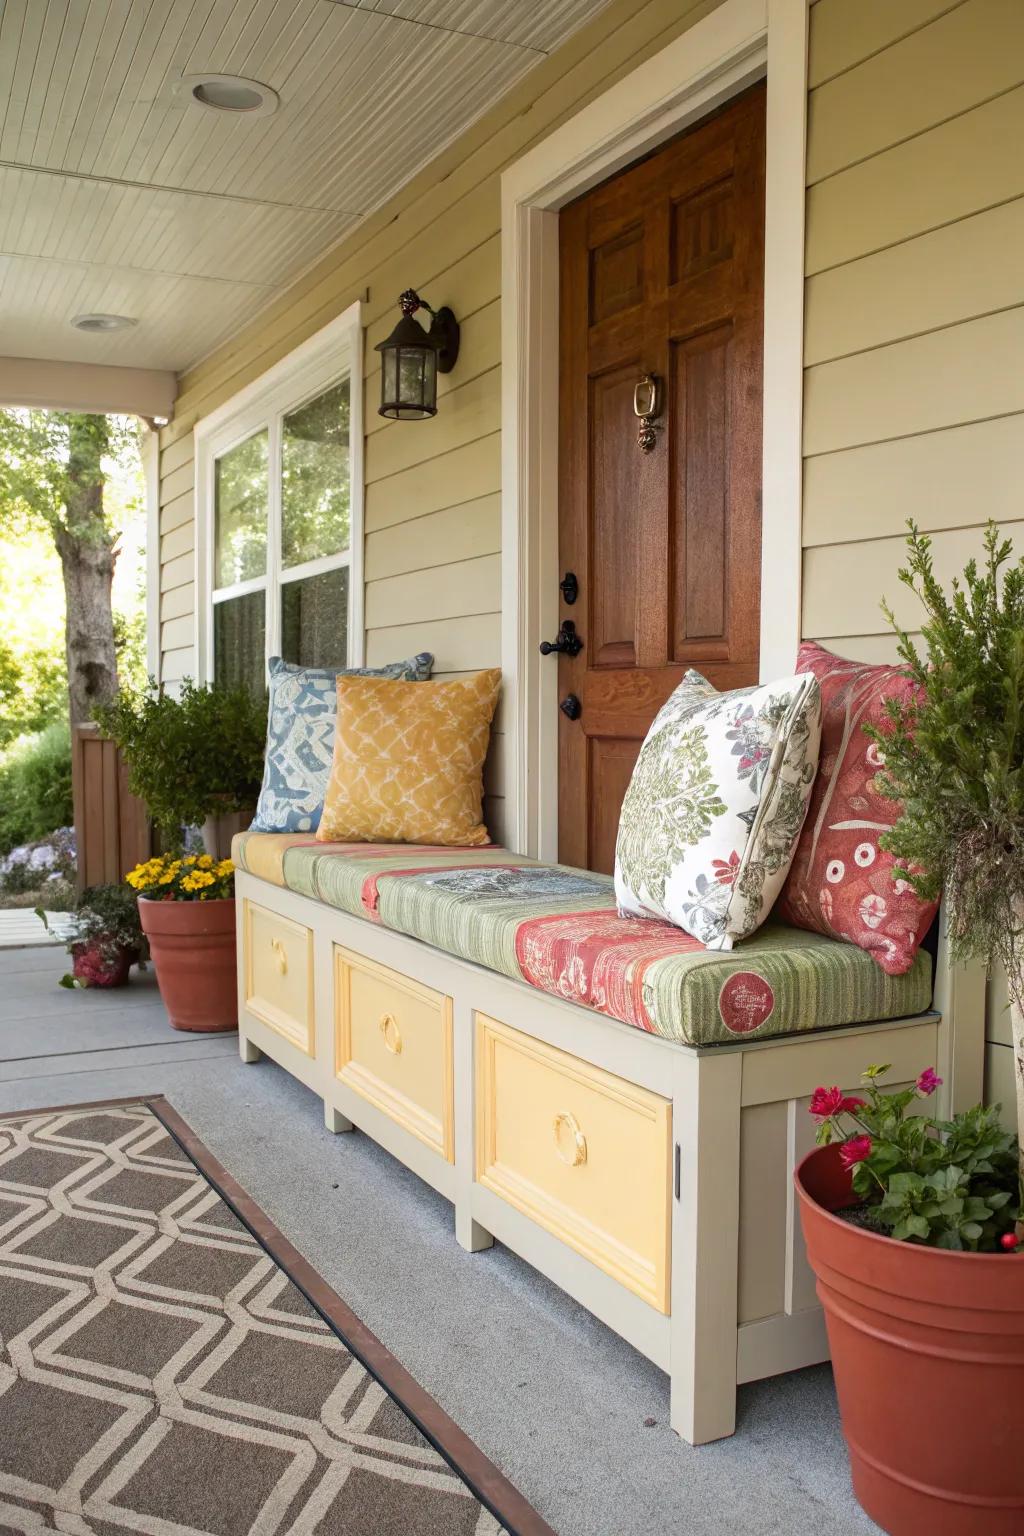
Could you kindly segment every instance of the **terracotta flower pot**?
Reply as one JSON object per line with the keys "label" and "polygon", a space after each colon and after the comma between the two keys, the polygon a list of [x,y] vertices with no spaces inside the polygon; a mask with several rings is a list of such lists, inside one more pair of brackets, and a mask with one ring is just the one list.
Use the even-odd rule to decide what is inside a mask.
{"label": "terracotta flower pot", "polygon": [[138,950],[121,948],[110,952],[101,941],[84,941],[72,944],[72,973],[75,978],[91,987],[106,988],[115,988],[127,985],[131,965],[138,959]]}
{"label": "terracotta flower pot", "polygon": [[1024,1526],[1024,1259],[1020,1255],[956,1253],[902,1242],[858,1228],[830,1213],[856,1201],[835,1145],[814,1151],[800,1163],[795,1176],[807,1249],[825,1312],[839,1402],[857,1499],[874,1520],[893,1536],[1020,1536]]}
{"label": "terracotta flower pot", "polygon": [[237,1029],[235,902],[232,897],[205,901],[156,900],[139,897],[139,910],[142,927],[148,939],[161,995],[173,1028],[204,1033]]}

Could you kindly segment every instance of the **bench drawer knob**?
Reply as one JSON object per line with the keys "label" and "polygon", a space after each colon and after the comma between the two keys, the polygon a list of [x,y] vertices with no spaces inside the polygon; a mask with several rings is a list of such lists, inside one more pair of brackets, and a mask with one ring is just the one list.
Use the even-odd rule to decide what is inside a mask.
{"label": "bench drawer knob", "polygon": [[389,1013],[384,1013],[379,1020],[379,1026],[386,1048],[396,1056],[402,1052],[402,1039],[397,1022],[393,1015]]}
{"label": "bench drawer knob", "polygon": [[587,1143],[586,1138],[575,1116],[568,1112],[562,1112],[555,1116],[553,1123],[556,1153],[568,1167],[579,1167],[587,1161]]}
{"label": "bench drawer knob", "polygon": [[287,972],[287,955],[283,944],[281,940],[277,938],[272,938],[271,945],[275,964],[278,971],[283,977]]}

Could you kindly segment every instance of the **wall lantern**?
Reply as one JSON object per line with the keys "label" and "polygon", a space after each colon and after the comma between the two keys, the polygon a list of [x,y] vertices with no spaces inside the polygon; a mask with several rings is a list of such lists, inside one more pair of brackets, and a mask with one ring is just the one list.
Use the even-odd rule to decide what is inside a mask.
{"label": "wall lantern", "polygon": [[[454,367],[459,351],[459,326],[450,307],[435,311],[411,289],[401,295],[399,301],[403,316],[389,337],[375,346],[382,356],[382,391],[379,412],[383,417],[400,420],[414,420],[434,416],[436,412],[437,372],[448,373]],[[432,316],[429,332],[412,316],[421,307]]]}

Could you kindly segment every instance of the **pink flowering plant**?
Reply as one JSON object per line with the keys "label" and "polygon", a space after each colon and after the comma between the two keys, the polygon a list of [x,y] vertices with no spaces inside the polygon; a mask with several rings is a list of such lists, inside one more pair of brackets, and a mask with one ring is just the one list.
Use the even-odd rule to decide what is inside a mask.
{"label": "pink flowering plant", "polygon": [[1000,1106],[976,1106],[945,1122],[910,1110],[912,1105],[931,1097],[942,1081],[931,1067],[922,1072],[912,1087],[885,1093],[879,1085],[890,1064],[869,1066],[863,1075],[863,1092],[849,1096],[836,1087],[815,1089],[808,1109],[818,1123],[817,1142],[822,1145],[838,1142],[840,1162],[851,1172],[853,1190],[860,1199],[859,1218],[864,1226],[896,1239],[946,1249],[980,1252],[1013,1252],[1019,1244],[1014,1229],[1019,1215],[1016,1138],[1000,1127]]}

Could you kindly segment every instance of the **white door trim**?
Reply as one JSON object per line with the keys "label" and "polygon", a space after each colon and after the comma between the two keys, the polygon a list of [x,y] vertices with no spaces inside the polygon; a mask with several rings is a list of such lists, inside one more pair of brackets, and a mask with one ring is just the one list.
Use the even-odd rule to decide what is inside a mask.
{"label": "white door trim", "polygon": [[557,855],[557,667],[538,656],[538,642],[557,629],[558,315],[558,210],[767,74],[767,158],[766,181],[761,676],[791,673],[800,634],[803,274],[808,0],[724,0],[719,7],[599,97],[508,168],[502,176],[502,658],[506,696],[506,842],[516,851],[551,860]]}

